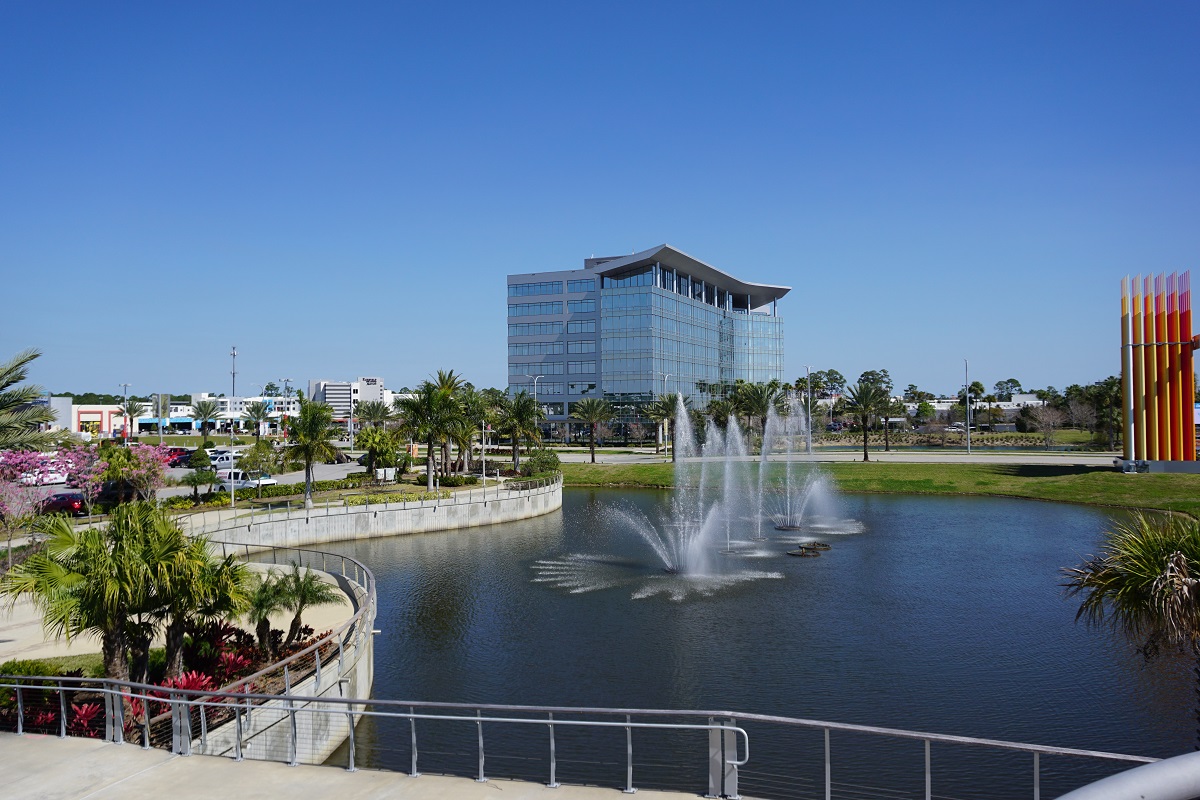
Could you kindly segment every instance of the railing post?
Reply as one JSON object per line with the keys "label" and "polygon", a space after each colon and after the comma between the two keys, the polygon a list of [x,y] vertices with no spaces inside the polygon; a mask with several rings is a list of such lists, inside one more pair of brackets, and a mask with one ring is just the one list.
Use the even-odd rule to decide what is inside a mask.
{"label": "railing post", "polygon": [[352,772],[357,771],[355,763],[355,722],[352,705],[348,705],[347,719],[348,721],[348,758],[347,771]]}
{"label": "railing post", "polygon": [[[202,700],[198,698],[197,707],[200,719],[201,737],[201,744],[202,748],[207,749],[207,730],[206,707]],[[189,715],[189,726],[190,724],[190,713]]]}
{"label": "railing post", "polygon": [[709,716],[708,721],[710,726],[709,733],[709,745],[708,760],[709,764],[708,777],[708,791],[705,797],[712,798],[717,798],[721,796],[722,790],[724,767],[722,753],[722,732],[716,728],[716,719]]}
{"label": "railing post", "polygon": [[24,707],[22,690],[19,680],[16,687],[16,694],[18,714],[17,723],[17,735],[23,735],[24,732],[23,727]]}
{"label": "railing post", "polygon": [[234,700],[235,730],[234,761],[242,761],[244,757],[242,748],[243,730],[243,711],[240,703]]}
{"label": "railing post", "polygon": [[150,700],[143,695],[142,702],[142,730],[143,736],[142,749],[147,750],[151,748],[151,743],[149,726],[150,708]]}
{"label": "railing post", "polygon": [[825,800],[831,800],[831,770],[830,747],[830,729],[824,728],[824,749],[825,771]]}
{"label": "railing post", "polygon": [[298,766],[298,736],[296,716],[293,704],[290,698],[291,694],[290,673],[287,665],[285,663],[284,670],[286,707],[288,712],[289,722],[289,729],[290,751],[289,766]]}
{"label": "railing post", "polygon": [[738,765],[733,762],[737,762],[737,733],[733,726],[737,724],[735,719],[722,720],[723,734],[723,796],[730,798],[736,798],[740,797],[738,786]]}
{"label": "railing post", "polygon": [[551,788],[557,788],[561,785],[556,781],[556,753],[553,714],[549,712],[548,716],[549,722],[550,744],[550,779],[547,785]]}
{"label": "railing post", "polygon": [[633,785],[633,766],[632,729],[628,724],[631,720],[631,716],[626,714],[626,720],[627,724],[625,728],[626,734],[627,764],[627,778],[625,787],[623,793],[631,794],[636,792],[636,788]]}
{"label": "railing post", "polygon": [[1036,750],[1033,754],[1034,778],[1034,793],[1033,791],[1034,800],[1040,800],[1040,769],[1039,758],[1040,754]]}
{"label": "railing post", "polygon": [[484,773],[484,761],[485,761],[483,740],[481,716],[481,710],[477,710],[477,718],[481,721],[477,721],[478,760],[478,773],[476,781],[481,783],[487,780]]}
{"label": "railing post", "polygon": [[321,645],[319,641],[314,651],[315,668],[314,685],[315,694],[319,696],[321,689],[321,673],[322,667],[320,653]]}
{"label": "railing post", "polygon": [[59,738],[65,738],[67,725],[66,716],[66,704],[62,681],[58,681],[58,689],[60,712],[60,729]]}
{"label": "railing post", "polygon": [[931,785],[932,781],[931,777],[930,740],[926,739],[924,743],[925,777],[925,800],[931,800]]}
{"label": "railing post", "polygon": [[409,775],[414,778],[420,776],[418,769],[418,752],[416,727],[415,708],[410,706],[411,755],[411,767]]}
{"label": "railing post", "polygon": [[113,722],[113,738],[110,740],[120,744],[124,744],[124,696],[119,692],[109,694],[112,698],[114,711]]}

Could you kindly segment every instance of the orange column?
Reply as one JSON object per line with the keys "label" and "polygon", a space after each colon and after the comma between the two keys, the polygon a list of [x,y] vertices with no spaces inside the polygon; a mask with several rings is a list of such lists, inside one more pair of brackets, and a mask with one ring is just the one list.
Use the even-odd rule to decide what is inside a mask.
{"label": "orange column", "polygon": [[1180,313],[1180,341],[1185,343],[1181,346],[1182,367],[1181,372],[1181,386],[1183,394],[1183,406],[1184,424],[1182,425],[1185,460],[1197,461],[1195,429],[1195,381],[1193,349],[1191,344],[1192,338],[1192,323],[1190,277],[1190,272],[1184,272],[1181,276]]}
{"label": "orange column", "polygon": [[1144,345],[1142,349],[1144,368],[1146,415],[1146,460],[1159,460],[1158,435],[1157,353],[1153,344],[1156,340],[1155,329],[1155,312],[1153,286],[1153,276],[1147,276],[1144,280],[1144,307],[1143,320],[1144,330],[1143,339]]}
{"label": "orange column", "polygon": [[1155,281],[1155,297],[1156,372],[1158,420],[1158,447],[1160,460],[1171,460],[1170,441],[1170,388],[1169,367],[1167,319],[1165,284],[1165,274],[1160,274]]}
{"label": "orange column", "polygon": [[1182,371],[1179,301],[1177,275],[1173,273],[1168,276],[1167,290],[1168,302],[1168,339],[1171,343],[1168,348],[1169,394],[1171,409],[1171,426],[1170,431],[1172,460],[1184,460],[1183,433],[1185,422],[1183,415],[1183,395],[1181,383]]}
{"label": "orange column", "polygon": [[1144,340],[1142,278],[1139,274],[1133,281],[1131,307],[1131,339],[1133,395],[1133,458],[1139,460],[1146,459],[1146,414],[1144,348],[1141,346]]}

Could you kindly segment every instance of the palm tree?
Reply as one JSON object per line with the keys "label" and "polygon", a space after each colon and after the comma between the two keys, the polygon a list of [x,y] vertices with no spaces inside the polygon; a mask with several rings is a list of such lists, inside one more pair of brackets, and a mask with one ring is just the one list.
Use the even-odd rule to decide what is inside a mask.
{"label": "palm tree", "polygon": [[344,595],[333,585],[322,581],[311,569],[305,568],[302,573],[298,564],[293,561],[291,571],[282,575],[278,587],[283,607],[294,613],[284,645],[289,645],[297,639],[302,625],[302,614],[308,607],[338,603],[344,599]]}
{"label": "palm tree", "polygon": [[262,652],[272,659],[276,656],[272,644],[270,620],[273,615],[285,608],[280,575],[273,569],[264,574],[257,575],[250,592],[247,620],[254,625],[259,647]]}
{"label": "palm tree", "polygon": [[1076,616],[1092,626],[1107,626],[1119,632],[1136,645],[1146,658],[1156,657],[1164,647],[1185,651],[1197,662],[1194,671],[1196,681],[1197,717],[1200,721],[1200,580],[1193,576],[1200,575],[1200,522],[1180,515],[1166,516],[1135,513],[1126,520],[1114,524],[1098,556],[1091,558],[1078,567],[1064,569],[1066,594],[1083,598]]}
{"label": "palm tree", "polygon": [[723,429],[727,427],[730,417],[736,413],[736,409],[730,401],[722,399],[711,400],[706,411],[707,414],[717,426]]}
{"label": "palm tree", "polygon": [[383,401],[364,401],[357,405],[355,414],[359,421],[373,427],[381,427],[392,418],[391,410]]}
{"label": "palm tree", "polygon": [[127,436],[135,435],[137,433],[136,428],[136,420],[146,413],[149,408],[147,404],[133,397],[129,397],[124,400],[120,406],[125,421]]}
{"label": "palm tree", "polygon": [[312,508],[313,464],[318,461],[325,461],[336,456],[336,450],[329,440],[335,433],[332,408],[327,404],[305,399],[303,392],[297,390],[300,406],[299,414],[290,422],[288,443],[285,449],[285,457],[290,461],[303,461],[305,474],[305,508]]}
{"label": "palm tree", "polygon": [[498,428],[500,435],[510,437],[512,444],[513,466],[514,470],[520,470],[520,446],[523,440],[529,444],[540,442],[541,438],[539,424],[545,417],[544,411],[535,401],[532,396],[522,390],[503,402],[499,411]]}
{"label": "palm tree", "polygon": [[647,417],[656,423],[657,429],[655,446],[656,444],[655,454],[659,452],[660,445],[665,447],[665,441],[663,441],[663,425],[669,420],[673,419],[675,414],[675,397],[668,395],[663,395],[658,398],[644,404],[642,410]]}
{"label": "palm tree", "polygon": [[366,451],[367,459],[367,469],[370,474],[374,475],[377,465],[381,463],[385,464],[394,463],[397,444],[394,433],[383,428],[373,427],[365,427],[356,434],[355,445],[357,449]]}
{"label": "palm tree", "polygon": [[871,415],[877,412],[889,399],[885,390],[878,383],[860,381],[846,389],[848,399],[847,410],[853,415],[858,416],[862,427],[864,461],[869,461],[868,442],[868,427]]}
{"label": "palm tree", "polygon": [[215,481],[215,473],[210,469],[195,469],[185,475],[178,480],[184,485],[193,489],[193,505],[197,507],[200,503],[199,489],[203,486],[211,486]]}
{"label": "palm tree", "polygon": [[269,405],[263,401],[255,401],[245,405],[243,413],[242,419],[253,426],[254,434],[256,441],[260,439],[262,425],[268,423],[270,419],[271,409]]}
{"label": "palm tree", "polygon": [[598,425],[610,422],[615,416],[613,408],[606,400],[595,398],[587,398],[572,404],[570,418],[588,424],[591,463],[595,463],[596,430]]}
{"label": "palm tree", "polygon": [[194,420],[199,421],[201,425],[201,431],[203,443],[202,447],[207,447],[208,441],[208,432],[210,429],[210,423],[216,420],[219,414],[219,405],[215,400],[209,399],[203,399],[198,401],[193,402],[190,417]]}
{"label": "palm tree", "polygon": [[438,445],[446,439],[458,412],[458,404],[451,390],[425,380],[411,396],[397,398],[394,402],[394,408],[402,420],[401,430],[412,439],[425,442],[427,446],[427,488],[432,492],[436,458],[434,454]]}
{"label": "palm tree", "polygon": [[40,356],[40,350],[28,349],[19,353],[8,362],[0,364],[0,450],[35,450],[51,446],[54,433],[39,430],[40,426],[54,422],[54,414],[47,406],[36,406],[30,404],[43,395],[42,387],[36,385],[16,386],[26,379],[29,363]]}

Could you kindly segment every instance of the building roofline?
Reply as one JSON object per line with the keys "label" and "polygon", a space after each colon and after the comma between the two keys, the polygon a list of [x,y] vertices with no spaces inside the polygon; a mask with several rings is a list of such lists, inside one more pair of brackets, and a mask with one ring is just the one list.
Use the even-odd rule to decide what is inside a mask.
{"label": "building roofline", "polygon": [[759,308],[779,299],[791,291],[792,287],[753,283],[741,280],[669,245],[663,244],[656,247],[626,256],[618,257],[588,266],[590,270],[602,276],[624,271],[632,267],[657,263],[683,272],[693,277],[715,284],[728,291],[749,295],[751,308]]}

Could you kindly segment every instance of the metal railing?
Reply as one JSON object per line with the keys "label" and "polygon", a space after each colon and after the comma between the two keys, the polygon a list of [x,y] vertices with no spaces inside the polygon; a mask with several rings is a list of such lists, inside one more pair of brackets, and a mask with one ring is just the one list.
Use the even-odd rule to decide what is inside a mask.
{"label": "metal railing", "polygon": [[[290,501],[279,503],[245,507],[234,510],[217,509],[178,516],[178,520],[189,535],[207,535],[238,528],[246,528],[265,523],[298,520],[306,521],[316,518],[388,511],[419,510],[473,504],[485,504],[498,500],[506,500],[521,495],[531,499],[536,496],[561,490],[562,478],[561,474],[552,478],[522,479],[469,490],[443,491],[438,498],[413,500],[386,500],[382,502],[369,502],[372,496],[385,493],[364,493],[346,496],[335,501],[314,504],[313,508],[305,508],[303,504]],[[364,497],[367,502],[350,502],[349,497]]]}
{"label": "metal railing", "polygon": [[[644,769],[647,761],[635,761],[635,734],[655,742],[644,749],[669,748],[679,763],[697,765],[673,788],[697,790],[702,781],[709,797],[740,797],[739,776],[751,761],[750,726],[771,726],[770,741],[789,729],[821,733],[824,783],[806,795],[826,798],[864,796],[915,797],[919,794],[860,786],[852,781],[865,765],[834,760],[833,734],[862,735],[922,743],[925,800],[945,796],[933,794],[932,746],[965,746],[1031,756],[1028,791],[1040,800],[1043,756],[1096,759],[1122,766],[1149,763],[1158,759],[1130,755],[777,716],[720,711],[693,711],[444,703],[291,695],[279,696],[251,691],[186,691],[105,679],[0,677],[0,689],[15,691],[17,733],[33,730],[62,737],[78,731],[79,704],[67,702],[70,692],[87,701],[103,698],[105,713],[103,732],[94,719],[94,734],[110,741],[140,740],[143,747],[159,746],[179,755],[214,751],[209,742],[223,725],[228,746],[219,751],[237,760],[252,757],[289,763],[324,763],[324,757],[307,737],[335,723],[346,727],[347,743],[335,759],[348,770],[356,770],[361,733],[355,729],[363,720],[394,725],[386,741],[404,744],[407,757],[402,765],[391,766],[414,777],[421,775],[423,731],[432,726],[457,725],[458,758],[471,759],[469,775],[479,782],[514,770],[489,770],[489,754],[520,737],[486,734],[497,728],[541,729],[543,740],[524,736],[520,746],[541,749],[541,757],[525,753],[517,777],[529,778],[528,763],[538,762],[546,785],[559,786],[562,739],[581,729],[589,734],[582,746],[593,767],[590,782],[636,791],[635,768]],[[170,738],[130,729],[126,708],[140,704],[162,706],[170,723]],[[607,762],[594,754],[602,750],[611,755]],[[774,792],[754,791],[755,796],[774,796]],[[792,790],[801,785],[792,775]],[[245,732],[259,730],[254,740]],[[674,736],[670,745],[661,736]],[[582,745],[574,740],[576,755]]]}

